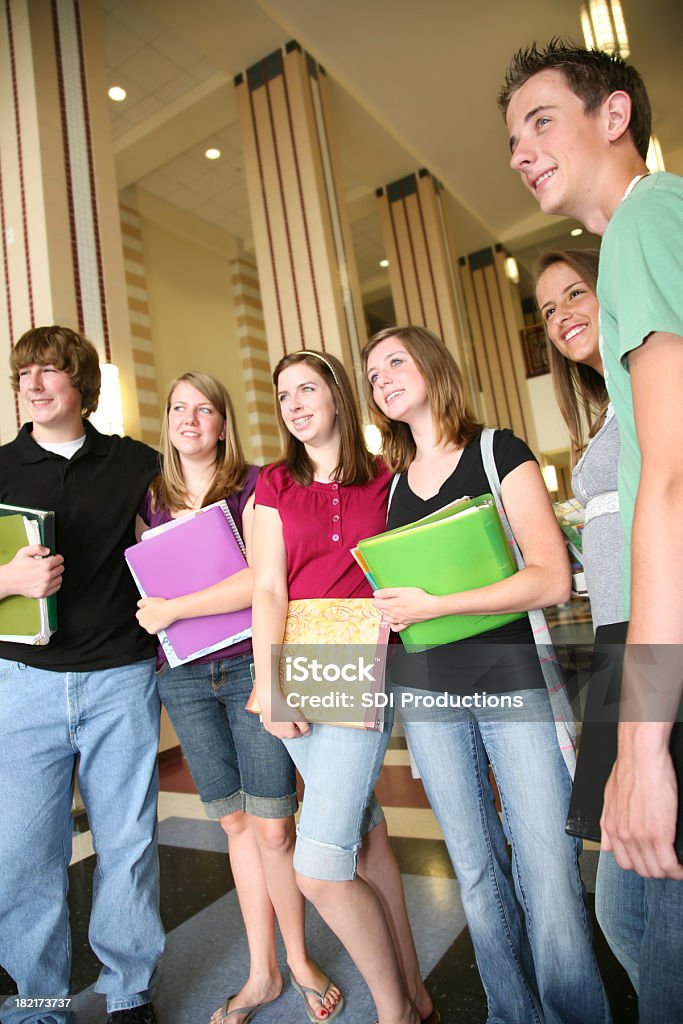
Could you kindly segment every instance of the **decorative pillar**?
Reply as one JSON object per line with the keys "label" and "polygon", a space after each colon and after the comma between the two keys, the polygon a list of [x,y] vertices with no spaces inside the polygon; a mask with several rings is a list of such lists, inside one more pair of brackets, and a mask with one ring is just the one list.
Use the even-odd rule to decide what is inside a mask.
{"label": "decorative pillar", "polygon": [[264,464],[276,460],[281,452],[281,443],[274,406],[274,397],[258,275],[254,264],[243,258],[239,258],[231,262],[233,293],[241,356],[242,384],[245,390],[251,446],[256,462]]}
{"label": "decorative pillar", "polygon": [[479,389],[471,374],[470,342],[462,312],[457,279],[440,184],[427,170],[423,169],[376,190],[385,252],[389,261],[389,277],[397,323],[425,326],[442,338],[461,368],[469,386],[470,398],[476,409]]}
{"label": "decorative pillar", "polygon": [[245,168],[270,362],[272,366],[286,353],[307,347],[328,351],[339,357],[349,371],[359,371],[359,352],[365,340],[365,327],[350,230],[336,154],[327,79],[324,70],[293,41],[282,50],[277,50],[236,78],[237,103],[242,134]]}
{"label": "decorative pillar", "polygon": [[134,207],[121,201],[119,207],[122,237],[127,301],[130,327],[132,356],[140,415],[140,440],[158,448],[160,440],[162,407],[158,387],[150,317],[140,215]]}
{"label": "decorative pillar", "polygon": [[537,449],[537,440],[526,380],[525,367],[520,335],[523,319],[518,289],[509,279],[505,270],[506,253],[500,244],[485,248],[460,259],[461,278],[472,339],[475,366],[485,407],[485,419],[489,425],[510,428],[527,442],[532,449]]}
{"label": "decorative pillar", "polygon": [[[4,297],[0,305],[0,362],[4,366],[13,341],[32,326],[60,323],[85,333],[96,346],[103,361],[116,362],[120,371],[124,415],[128,431],[139,434],[140,422],[129,330],[118,205],[98,5],[72,0],[4,0],[0,7],[0,212]],[[9,399],[5,373],[1,373],[0,430],[3,442],[10,439],[18,426],[18,406]]]}

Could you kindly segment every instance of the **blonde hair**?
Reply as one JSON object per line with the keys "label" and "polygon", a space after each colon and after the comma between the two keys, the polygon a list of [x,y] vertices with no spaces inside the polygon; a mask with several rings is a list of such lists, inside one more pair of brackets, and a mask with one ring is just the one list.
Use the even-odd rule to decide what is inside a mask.
{"label": "blonde hair", "polygon": [[[549,362],[556,399],[570,435],[573,465],[577,462],[590,439],[599,431],[605,420],[609,399],[603,376],[588,365],[571,361],[557,349],[548,336],[547,325],[544,321]],[[550,250],[540,256],[536,264],[534,274],[534,291],[544,271],[559,263],[567,264],[585,283],[592,292],[596,293],[598,276],[599,250]],[[588,426],[587,440],[584,432],[586,422]]]}
{"label": "blonde hair", "polygon": [[247,466],[237,431],[233,406],[229,395],[223,384],[211,375],[198,371],[190,371],[173,380],[168,391],[161,433],[161,445],[163,456],[163,469],[150,485],[153,509],[164,506],[169,509],[175,511],[187,508],[187,493],[179,453],[169,439],[168,418],[174,391],[179,384],[186,383],[197,389],[216,410],[224,422],[224,437],[217,442],[215,469],[211,484],[203,500],[203,506],[228,497],[243,488],[247,470]]}
{"label": "blonde hair", "polygon": [[386,328],[374,335],[365,346],[361,354],[363,365],[363,384],[367,403],[382,437],[384,458],[391,472],[405,472],[415,457],[416,447],[410,427],[405,423],[390,419],[379,408],[374,400],[373,389],[367,375],[367,367],[370,354],[377,345],[388,338],[397,338],[412,357],[423,378],[435,426],[437,444],[448,443],[463,447],[475,440],[481,432],[482,424],[476,420],[467,400],[462,374],[453,357],[439,337],[425,327],[411,325]]}

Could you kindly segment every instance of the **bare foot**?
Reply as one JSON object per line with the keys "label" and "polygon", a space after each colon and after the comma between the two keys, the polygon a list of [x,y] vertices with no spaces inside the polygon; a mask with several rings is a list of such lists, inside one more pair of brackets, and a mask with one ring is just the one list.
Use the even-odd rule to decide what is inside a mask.
{"label": "bare foot", "polygon": [[[313,989],[321,994],[328,984],[328,977],[317,965],[313,960],[309,960],[296,964],[296,969],[288,963],[292,977],[300,986]],[[341,997],[341,993],[337,986],[330,981],[322,1003],[314,995],[308,994],[303,995],[316,1018],[322,1022],[327,1020],[337,1005]]]}
{"label": "bare foot", "polygon": [[[242,1024],[248,1016],[248,1008],[277,999],[282,992],[283,984],[281,976],[278,972],[271,977],[261,980],[249,978],[241,990],[214,1012],[210,1019],[210,1024],[222,1024],[227,1015],[226,1024]],[[243,1014],[233,1012],[240,1008],[246,1008]]]}

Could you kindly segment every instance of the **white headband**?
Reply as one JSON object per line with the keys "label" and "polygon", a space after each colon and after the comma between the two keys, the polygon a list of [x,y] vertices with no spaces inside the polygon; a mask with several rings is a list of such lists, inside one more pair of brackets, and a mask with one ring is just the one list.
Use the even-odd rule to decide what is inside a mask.
{"label": "white headband", "polygon": [[307,350],[301,350],[301,351],[293,354],[311,356],[320,360],[325,364],[330,371],[337,386],[341,391],[341,386],[334,368],[325,356],[315,351]]}

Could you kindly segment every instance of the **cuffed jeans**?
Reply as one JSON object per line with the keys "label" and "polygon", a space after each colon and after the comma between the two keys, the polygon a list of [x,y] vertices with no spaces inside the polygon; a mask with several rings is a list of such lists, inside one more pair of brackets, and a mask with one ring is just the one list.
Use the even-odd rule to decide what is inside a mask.
{"label": "cuffed jeans", "polygon": [[626,970],[638,994],[640,1024],[679,1024],[683,1019],[683,882],[670,879],[643,878],[634,872],[620,868],[611,852],[601,852],[596,883],[596,911],[599,923],[611,948]]}
{"label": "cuffed jeans", "polygon": [[[80,753],[79,786],[87,811],[97,858],[89,932],[90,945],[103,965],[95,989],[106,994],[109,1012],[143,1004],[151,999],[156,968],[164,946],[164,933],[159,914],[159,869],[156,837],[157,769],[160,706],[154,675],[154,660],[92,672],[51,672],[0,660],[0,923],[0,961],[16,983],[21,996],[55,997],[69,994],[71,943],[66,897],[71,853],[73,781],[76,755]],[[37,1021],[61,1024],[71,1018],[65,1013],[4,1009],[2,1024],[26,1024]]]}
{"label": "cuffed jeans", "polygon": [[[559,746],[546,690],[519,691],[524,707],[518,710],[435,709],[421,713],[421,721],[405,720],[406,735],[429,799],[441,827],[461,889],[461,896],[488,1004],[488,1024],[606,1024],[612,1019],[592,947],[592,935],[578,863],[581,844],[564,833],[571,783]],[[489,780],[489,761],[496,777],[503,814],[501,825]],[[506,836],[512,848],[512,864],[506,851]]]}

